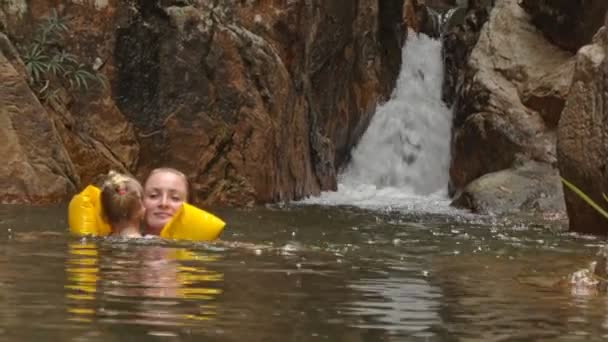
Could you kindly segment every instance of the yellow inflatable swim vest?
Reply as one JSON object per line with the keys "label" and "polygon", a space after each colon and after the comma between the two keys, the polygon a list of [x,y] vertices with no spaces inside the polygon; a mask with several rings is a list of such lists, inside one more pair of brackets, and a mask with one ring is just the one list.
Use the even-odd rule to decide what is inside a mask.
{"label": "yellow inflatable swim vest", "polygon": [[100,189],[94,186],[89,185],[80,193],[74,196],[70,202],[68,208],[68,222],[71,232],[78,235],[82,235],[105,236],[111,234],[111,228],[102,218],[100,199]]}
{"label": "yellow inflatable swim vest", "polygon": [[[209,241],[217,239],[225,226],[225,222],[213,215],[190,204],[184,203],[173,217],[165,226],[161,231],[160,236],[167,239],[202,241]],[[111,233],[111,228],[102,217],[100,199],[100,189],[90,184],[80,193],[74,196],[70,202],[68,208],[68,221],[70,230],[73,234],[80,235],[107,236]]]}

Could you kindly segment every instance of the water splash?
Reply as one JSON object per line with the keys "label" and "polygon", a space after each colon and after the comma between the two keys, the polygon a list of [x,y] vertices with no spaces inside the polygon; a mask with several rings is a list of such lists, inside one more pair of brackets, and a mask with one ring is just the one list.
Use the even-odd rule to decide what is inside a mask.
{"label": "water splash", "polygon": [[339,177],[338,192],[323,193],[319,198],[305,200],[309,203],[336,204],[350,204],[365,207],[401,206],[405,209],[427,211],[450,211],[447,192],[452,111],[441,101],[441,89],[443,78],[443,65],[441,55],[441,43],[424,35],[410,32],[402,54],[403,63],[394,92],[390,100],[378,107],[369,127],[352,153],[352,161]]}

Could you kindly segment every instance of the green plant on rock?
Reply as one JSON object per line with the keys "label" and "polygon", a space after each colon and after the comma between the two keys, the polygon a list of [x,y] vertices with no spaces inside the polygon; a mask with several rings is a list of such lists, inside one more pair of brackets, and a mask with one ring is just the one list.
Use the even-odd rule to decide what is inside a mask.
{"label": "green plant on rock", "polygon": [[97,83],[105,86],[105,79],[102,75],[95,72],[91,67],[79,62],[76,56],[66,51],[62,46],[64,35],[70,31],[64,18],[59,15],[55,9],[51,14],[38,26],[31,42],[21,49],[21,56],[26,68],[29,78],[28,82],[41,99],[47,100],[56,96],[59,88],[64,87],[72,91],[88,90],[91,83]]}
{"label": "green plant on rock", "polygon": [[[604,209],[581,190],[573,184],[568,181],[562,177],[561,179],[564,184],[580,198],[583,200],[603,216],[608,219],[608,212]],[[608,196],[602,192],[603,199],[608,202]]]}

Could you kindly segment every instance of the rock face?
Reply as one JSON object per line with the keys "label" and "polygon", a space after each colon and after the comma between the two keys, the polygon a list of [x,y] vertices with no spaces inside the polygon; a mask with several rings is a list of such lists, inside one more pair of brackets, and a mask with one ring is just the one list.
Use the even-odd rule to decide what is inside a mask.
{"label": "rock face", "polygon": [[[66,88],[57,88],[57,96],[43,101],[42,105],[52,120],[60,139],[56,144],[67,152],[68,163],[75,173],[70,179],[75,183],[76,187],[72,192],[89,184],[110,169],[120,170],[124,172],[133,171],[137,164],[139,148],[133,127],[115,105],[109,86],[103,87],[92,83],[88,91],[70,93]],[[64,34],[63,44],[67,51],[77,56],[82,63],[92,65],[95,59],[104,61],[99,67],[101,73],[108,77],[108,83],[112,82],[111,50],[112,46],[112,12],[110,7],[88,6],[67,2],[61,6],[55,7],[47,2],[38,1],[24,2],[14,1],[12,6],[3,9],[7,15],[7,30],[16,42],[20,43],[22,52],[28,48],[33,32],[41,21],[54,10],[61,9],[65,12],[58,12],[60,16],[70,14],[69,20],[65,22],[69,27],[68,34]],[[65,162],[57,159],[58,164]],[[33,17],[25,16],[29,12]]]}
{"label": "rock face", "polygon": [[150,168],[168,163],[186,171],[193,181],[196,199],[232,204],[288,200],[318,193],[322,189],[334,189],[336,171],[366,126],[378,100],[390,92],[399,63],[398,9],[398,1],[379,2],[317,1],[312,3],[298,2],[275,6],[266,2],[254,3],[226,2],[216,6],[200,4],[196,6],[159,6],[142,1],[135,11],[118,23],[114,53],[117,75],[115,92],[119,107],[142,133],[141,172],[146,173]]}
{"label": "rock face", "polygon": [[[61,14],[70,16],[69,48],[91,65],[97,60],[101,61],[101,71],[109,80],[109,89],[97,89],[88,96],[67,96],[57,103],[47,103],[82,185],[111,168],[132,171],[142,178],[155,166],[173,166],[183,171],[191,178],[194,198],[197,203],[244,204],[289,200],[335,188],[337,171],[348,158],[348,153],[366,127],[377,103],[390,95],[400,65],[402,33],[400,0],[255,2],[153,1],[88,2],[63,0],[55,3]],[[50,9],[47,0],[15,1],[5,9],[7,31],[18,41],[32,25],[30,19],[45,16]]]}
{"label": "rock face", "polygon": [[[607,207],[601,194],[608,194],[608,96],[606,92],[606,82],[608,62],[607,56],[608,50],[608,33],[605,25],[594,38],[593,43],[580,49],[576,57],[576,66],[571,88],[559,123],[557,148],[560,172],[563,177],[579,188],[600,205]],[[581,232],[608,235],[608,225],[606,220],[587,204],[570,191],[565,191],[565,196],[571,230]]]}
{"label": "rock face", "polygon": [[26,83],[25,67],[22,63],[15,49],[5,35],[0,32],[0,101],[0,154],[3,159],[3,165],[0,169],[0,203],[49,203],[66,200],[73,191],[78,180],[71,162],[61,142],[60,138],[50,117]]}
{"label": "rock face", "polygon": [[583,1],[561,0],[523,0],[522,5],[532,17],[533,22],[546,36],[553,43],[571,52],[575,52],[582,46],[590,43],[592,38],[598,30],[603,24],[605,14],[608,9],[608,1],[602,0],[589,0]]}
{"label": "rock face", "polygon": [[[403,8],[403,22],[408,28],[418,33],[423,33],[431,37],[437,38],[440,33],[439,15],[430,7],[432,5],[427,3],[423,0],[405,0]],[[435,6],[447,6],[447,4],[440,2],[431,4]]]}
{"label": "rock face", "polygon": [[[462,4],[463,1],[425,0],[404,0],[403,11],[403,21],[405,26],[417,33],[423,33],[438,40],[445,32],[446,28],[454,26],[456,22],[461,23],[464,13],[466,13],[467,4]],[[480,5],[474,5],[480,8],[484,6]]]}
{"label": "rock face", "polygon": [[471,53],[477,42],[482,28],[489,18],[489,9],[485,6],[479,7],[470,7],[466,9],[464,22],[455,25],[444,35],[443,40],[445,75],[442,90],[442,98],[449,106],[453,105],[457,99],[457,94],[461,93],[465,77],[466,67]]}
{"label": "rock face", "polygon": [[[552,45],[532,25],[529,17],[515,0],[499,1],[492,10],[487,22],[483,25],[465,66],[459,73],[453,73],[448,82],[456,85],[454,95],[444,94],[454,105],[452,148],[452,162],[450,168],[450,192],[457,195],[474,180],[486,174],[512,168],[516,160],[530,160],[551,165],[556,163],[555,147],[556,127],[572,75],[573,66],[572,55]],[[466,58],[468,51],[461,42],[474,41],[477,37],[474,29],[480,26],[479,18],[483,19],[483,9],[477,9],[474,17],[468,16],[465,22],[468,28],[460,30],[447,46],[457,48],[448,52],[448,59],[457,65],[457,56]],[[538,195],[544,192],[530,190]]]}

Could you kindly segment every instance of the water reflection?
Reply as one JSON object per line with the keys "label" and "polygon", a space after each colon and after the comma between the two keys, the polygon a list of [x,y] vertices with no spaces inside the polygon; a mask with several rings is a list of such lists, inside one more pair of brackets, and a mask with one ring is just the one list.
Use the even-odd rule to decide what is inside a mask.
{"label": "water reflection", "polygon": [[68,312],[73,315],[69,319],[74,321],[91,322],[92,318],[95,314],[94,301],[96,297],[98,276],[99,272],[98,257],[98,251],[96,245],[92,243],[73,243],[69,245],[68,257],[66,264],[67,283],[64,287],[68,290],[66,296],[68,300]]}
{"label": "water reflection", "polygon": [[441,324],[441,319],[438,313],[441,304],[442,296],[440,289],[428,283],[418,271],[418,275],[414,274],[414,269],[409,272],[403,272],[401,265],[398,270],[394,268],[390,275],[381,277],[371,277],[352,282],[349,287],[361,295],[359,299],[348,304],[346,308],[350,314],[362,317],[354,326],[363,329],[381,329],[389,332],[393,335],[417,337],[432,337],[437,329]]}
{"label": "water reflection", "polygon": [[[247,341],[397,341],[600,340],[608,335],[608,312],[606,296],[580,296],[552,287],[559,278],[588,264],[601,241],[557,233],[537,225],[527,225],[445,222],[445,217],[418,218],[390,213],[369,213],[348,208],[288,208],[280,210],[256,209],[224,213],[233,226],[227,231],[222,244],[181,244],[157,240],[130,240],[92,239],[76,240],[66,234],[63,226],[52,231],[45,230],[49,215],[37,215],[15,211],[4,222],[0,208],[0,340],[29,340],[96,341],[145,340],[175,336],[182,340]],[[61,209],[54,217],[61,218],[66,212]]]}
{"label": "water reflection", "polygon": [[[222,291],[224,278],[222,273],[211,269],[212,265],[219,260],[219,256],[188,249],[154,245],[149,243],[137,244],[112,241],[96,241],[94,242],[73,242],[68,245],[68,257],[66,261],[67,282],[65,286],[70,320],[78,322],[92,322],[96,320],[107,323],[134,324],[161,327],[159,326],[181,327],[215,319],[218,314],[214,303]],[[173,332],[159,332],[164,335],[173,335]]]}
{"label": "water reflection", "polygon": [[557,281],[579,265],[584,265],[583,258],[579,255],[561,255],[556,253],[543,255],[535,254],[523,255],[516,258],[498,258],[493,255],[438,257],[434,259],[435,280],[440,284],[445,294],[441,312],[450,332],[464,338],[492,341],[502,340],[507,337],[511,340],[554,340],[569,341],[602,339],[608,337],[606,326],[601,324],[608,318],[605,296],[576,295],[566,288],[555,287]]}

